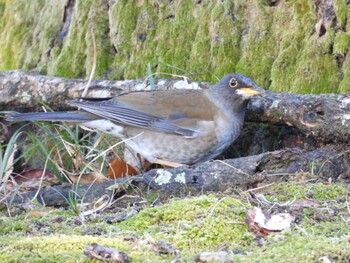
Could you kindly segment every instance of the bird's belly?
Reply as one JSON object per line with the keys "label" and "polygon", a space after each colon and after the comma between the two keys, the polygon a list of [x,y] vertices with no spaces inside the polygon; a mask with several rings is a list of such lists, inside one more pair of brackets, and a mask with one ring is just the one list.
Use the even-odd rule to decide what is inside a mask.
{"label": "bird's belly", "polygon": [[148,161],[152,162],[157,158],[173,162],[185,164],[193,164],[214,158],[218,155],[230,145],[232,141],[230,138],[219,138],[216,133],[210,133],[194,138],[184,138],[186,137],[159,133],[155,134],[154,132],[143,131],[143,132],[133,138],[125,142],[134,150],[144,156]]}
{"label": "bird's belly", "polygon": [[124,129],[123,127],[112,122],[108,120],[100,119],[92,121],[91,121],[80,124],[81,127],[86,128],[97,130],[101,131],[105,133],[110,134],[116,137],[122,138],[124,137],[123,134]]}
{"label": "bird's belly", "polygon": [[163,134],[153,138],[149,137],[145,133],[145,136],[141,135],[136,137],[136,138],[125,142],[137,152],[144,156],[147,160],[151,162],[158,158],[159,159],[167,160],[173,162],[185,164],[192,164],[197,162],[203,159],[203,157],[207,154],[209,149],[215,147],[216,143],[215,139],[209,140],[204,144],[202,139],[201,141],[197,138],[186,138],[178,136]]}
{"label": "bird's belly", "polygon": [[240,128],[230,125],[226,122],[221,123],[216,121],[215,125],[211,122],[203,122],[202,133],[197,137],[189,138],[179,135],[175,135],[151,131],[130,127],[124,127],[108,120],[95,120],[81,124],[81,126],[99,130],[125,140],[125,143],[132,149],[140,154],[150,162],[160,159],[183,164],[193,164],[204,161],[209,160],[214,158],[224,151],[234,140],[238,136]]}

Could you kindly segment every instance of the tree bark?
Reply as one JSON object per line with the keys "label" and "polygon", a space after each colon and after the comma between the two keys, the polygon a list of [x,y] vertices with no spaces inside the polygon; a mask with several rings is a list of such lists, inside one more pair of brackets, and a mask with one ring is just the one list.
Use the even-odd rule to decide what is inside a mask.
{"label": "tree bark", "polygon": [[[43,104],[49,105],[53,110],[66,110],[73,109],[64,102],[80,98],[88,83],[88,80],[67,79],[63,78],[39,75],[40,74],[26,72],[22,70],[0,72],[0,111],[9,110],[24,111],[28,112],[41,110]],[[140,79],[138,80],[125,80],[121,81],[105,80],[93,80],[90,85],[87,92],[86,97],[91,97],[106,98],[115,96],[121,93],[144,90],[150,90],[155,87],[151,85],[148,79]],[[178,88],[178,89],[207,88],[211,85],[207,83],[201,84],[184,79],[154,79],[155,83],[156,89],[164,90]]]}
{"label": "tree bark", "polygon": [[247,120],[258,122],[265,122],[277,125],[286,125],[297,128],[301,132],[306,135],[325,142],[350,142],[350,95],[327,94],[313,95],[305,95],[282,93],[275,93],[268,91],[261,97],[253,99],[248,108]]}

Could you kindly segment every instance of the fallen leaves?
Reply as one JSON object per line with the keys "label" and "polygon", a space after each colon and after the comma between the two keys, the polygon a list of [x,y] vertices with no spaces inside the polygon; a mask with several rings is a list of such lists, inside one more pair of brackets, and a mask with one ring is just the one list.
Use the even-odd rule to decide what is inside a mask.
{"label": "fallen leaves", "polygon": [[290,229],[291,224],[294,219],[294,217],[287,213],[281,213],[273,216],[270,212],[266,211],[262,211],[261,208],[256,207],[247,211],[245,220],[250,230],[255,236],[260,237],[264,237],[269,235],[273,232],[280,232],[285,231]]}
{"label": "fallen leaves", "polygon": [[33,169],[23,172],[22,174],[11,177],[9,179],[6,183],[6,188],[7,192],[12,192],[19,187],[22,191],[27,191],[39,189],[41,186],[46,185],[56,185],[61,183],[59,181],[54,174],[47,170],[39,169]]}
{"label": "fallen leaves", "polygon": [[118,157],[109,165],[109,167],[107,173],[107,177],[111,179],[115,179],[124,177],[127,175],[136,175],[139,173],[133,167]]}

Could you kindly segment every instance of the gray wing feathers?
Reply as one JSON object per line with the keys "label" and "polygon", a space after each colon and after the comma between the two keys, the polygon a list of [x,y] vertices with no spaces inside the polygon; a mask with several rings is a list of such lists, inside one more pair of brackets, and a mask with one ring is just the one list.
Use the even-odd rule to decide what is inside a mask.
{"label": "gray wing feathers", "polygon": [[90,113],[109,120],[121,123],[132,126],[150,129],[155,131],[173,134],[180,135],[187,137],[196,137],[198,134],[198,130],[185,127],[178,126],[173,123],[171,119],[143,112],[127,104],[118,101],[108,100],[110,101],[94,102],[80,102],[76,101],[68,102],[69,105],[75,106],[80,108]]}
{"label": "gray wing feathers", "polygon": [[90,121],[94,120],[93,116],[88,115],[87,113],[81,112],[82,113],[76,112],[36,112],[32,113],[16,113],[8,115],[7,118],[8,121],[61,121],[72,122],[77,123]]}

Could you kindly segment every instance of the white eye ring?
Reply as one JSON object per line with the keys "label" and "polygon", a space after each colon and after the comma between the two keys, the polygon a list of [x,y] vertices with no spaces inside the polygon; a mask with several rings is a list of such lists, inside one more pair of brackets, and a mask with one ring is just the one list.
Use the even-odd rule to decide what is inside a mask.
{"label": "white eye ring", "polygon": [[235,78],[231,78],[229,82],[229,86],[232,88],[234,88],[238,86],[238,82]]}

